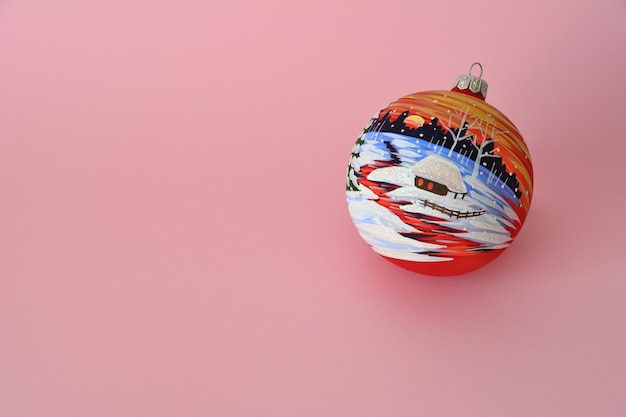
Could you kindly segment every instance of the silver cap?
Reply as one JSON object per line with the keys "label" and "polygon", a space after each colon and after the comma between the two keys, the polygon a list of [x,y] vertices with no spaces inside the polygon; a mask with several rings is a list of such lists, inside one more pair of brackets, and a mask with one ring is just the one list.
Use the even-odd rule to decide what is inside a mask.
{"label": "silver cap", "polygon": [[[484,98],[486,97],[488,85],[486,81],[481,78],[483,70],[481,64],[475,61],[470,67],[469,73],[460,75],[457,78],[454,86],[460,90],[465,90],[469,89],[473,94],[480,94]],[[477,77],[471,74],[472,70],[475,65],[479,65],[480,73]]]}

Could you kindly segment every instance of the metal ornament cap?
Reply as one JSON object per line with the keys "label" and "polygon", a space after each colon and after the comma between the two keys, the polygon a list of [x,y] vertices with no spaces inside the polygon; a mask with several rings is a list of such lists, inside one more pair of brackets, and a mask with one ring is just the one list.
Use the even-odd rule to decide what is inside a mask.
{"label": "metal ornament cap", "polygon": [[[482,65],[478,62],[474,62],[470,67],[468,74],[463,74],[458,76],[455,83],[454,88],[460,91],[468,90],[474,94],[479,95],[482,99],[486,98],[488,86],[487,82],[481,78],[483,72]],[[472,71],[474,66],[479,66],[480,72],[478,76],[472,75]]]}

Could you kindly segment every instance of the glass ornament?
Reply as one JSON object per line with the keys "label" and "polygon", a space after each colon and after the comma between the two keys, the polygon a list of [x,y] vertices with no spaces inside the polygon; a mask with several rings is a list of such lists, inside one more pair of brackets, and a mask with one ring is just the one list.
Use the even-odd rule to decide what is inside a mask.
{"label": "glass ornament", "polygon": [[[503,113],[486,102],[487,84],[482,78],[482,65],[473,63],[468,74],[460,75],[451,91],[428,91],[407,95],[391,103],[371,119],[358,137],[351,154],[347,172],[346,191],[349,211],[361,237],[379,254],[395,264],[415,272],[430,275],[454,275],[469,272],[487,264],[508,248],[524,224],[532,198],[533,174],[529,151],[519,131]],[[471,73],[476,65],[480,70],[478,77]]]}

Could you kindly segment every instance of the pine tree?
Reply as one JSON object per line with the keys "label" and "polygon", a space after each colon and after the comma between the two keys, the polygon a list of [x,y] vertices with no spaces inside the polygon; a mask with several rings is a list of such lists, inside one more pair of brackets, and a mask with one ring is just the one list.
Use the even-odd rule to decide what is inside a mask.
{"label": "pine tree", "polygon": [[349,164],[347,170],[346,191],[361,191],[357,180],[357,172],[360,168],[357,160],[360,155],[360,151],[361,145],[365,144],[364,136],[369,130],[377,120],[377,116],[374,116],[369,122],[367,126],[363,129],[359,135],[355,144],[352,150],[350,159]]}
{"label": "pine tree", "polygon": [[352,150],[347,172],[346,191],[360,191],[356,176],[357,171],[359,168],[357,160],[360,155],[360,148],[364,141],[363,136],[365,129],[358,138]]}

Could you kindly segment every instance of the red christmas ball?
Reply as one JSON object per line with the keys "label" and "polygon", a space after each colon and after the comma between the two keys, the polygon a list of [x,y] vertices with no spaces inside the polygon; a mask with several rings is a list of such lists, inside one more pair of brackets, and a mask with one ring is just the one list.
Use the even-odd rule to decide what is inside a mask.
{"label": "red christmas ball", "polygon": [[360,235],[377,253],[399,266],[419,273],[431,275],[453,275],[465,273],[481,267],[494,259],[506,249],[518,234],[526,218],[532,198],[533,175],[529,152],[519,131],[509,119],[497,109],[485,102],[487,83],[479,76],[474,76],[469,74],[459,76],[452,91],[429,91],[407,95],[393,102],[379,112],[361,132],[352,151],[347,174],[346,189],[349,211]]}

